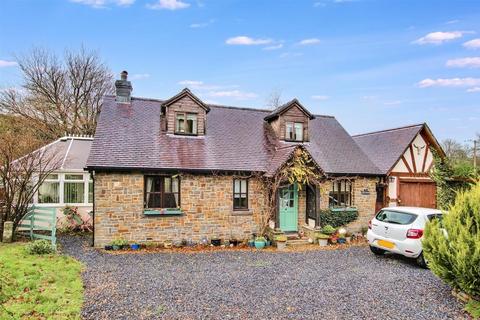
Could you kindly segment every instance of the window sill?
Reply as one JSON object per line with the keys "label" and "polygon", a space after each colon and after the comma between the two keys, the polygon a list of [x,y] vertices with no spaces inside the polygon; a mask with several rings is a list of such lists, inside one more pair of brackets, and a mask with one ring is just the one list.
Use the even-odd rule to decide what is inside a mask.
{"label": "window sill", "polygon": [[198,136],[198,134],[196,133],[187,133],[175,132],[174,134],[178,136]]}
{"label": "window sill", "polygon": [[359,210],[355,207],[330,207],[329,210],[331,210],[333,212],[342,212],[346,211],[350,212],[357,211]]}
{"label": "window sill", "polygon": [[249,216],[253,215],[253,211],[250,209],[233,209],[231,214],[233,215],[231,216]]}
{"label": "window sill", "polygon": [[179,209],[145,209],[143,213],[144,213],[145,216],[180,216],[184,215],[184,212]]}

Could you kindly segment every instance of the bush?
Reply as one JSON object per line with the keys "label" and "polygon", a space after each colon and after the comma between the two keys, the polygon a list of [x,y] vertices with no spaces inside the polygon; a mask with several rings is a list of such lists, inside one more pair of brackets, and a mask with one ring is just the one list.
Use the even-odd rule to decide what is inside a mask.
{"label": "bush", "polygon": [[358,217],[358,211],[350,210],[345,210],[332,212],[331,210],[322,210],[320,213],[320,225],[323,226],[330,225],[336,228],[347,224],[357,219]]}
{"label": "bush", "polygon": [[53,246],[52,245],[50,241],[46,240],[37,240],[30,243],[26,246],[26,250],[29,254],[34,255],[39,255],[55,253],[56,251],[55,247]]}
{"label": "bush", "polygon": [[327,226],[324,226],[321,230],[322,233],[327,235],[331,235],[335,233],[336,231],[336,230],[333,226],[329,225],[325,225]]}
{"label": "bush", "polygon": [[426,225],[423,243],[424,254],[429,263],[430,268],[432,272],[451,286],[461,290],[471,295],[480,296],[480,186],[479,182],[469,190],[458,193],[453,206],[451,206],[449,212],[445,214],[441,222],[436,219]]}

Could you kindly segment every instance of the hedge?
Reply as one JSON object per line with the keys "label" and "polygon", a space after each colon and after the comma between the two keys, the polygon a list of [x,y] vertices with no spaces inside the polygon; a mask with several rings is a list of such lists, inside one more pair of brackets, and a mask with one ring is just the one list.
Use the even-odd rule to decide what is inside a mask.
{"label": "hedge", "polygon": [[319,214],[320,220],[319,224],[323,227],[323,226],[330,225],[336,228],[347,224],[357,219],[358,217],[358,210],[353,210],[333,211],[328,209],[326,210],[321,210]]}

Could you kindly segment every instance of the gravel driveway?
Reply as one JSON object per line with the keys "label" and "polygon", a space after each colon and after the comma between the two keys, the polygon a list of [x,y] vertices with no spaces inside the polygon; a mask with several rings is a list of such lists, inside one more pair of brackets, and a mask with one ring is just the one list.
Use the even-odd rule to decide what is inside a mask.
{"label": "gravel driveway", "polygon": [[412,262],[397,256],[374,257],[366,247],[353,247],[344,250],[283,253],[225,251],[221,252],[189,254],[161,253],[111,255],[86,247],[78,237],[60,238],[65,253],[73,255],[87,265],[83,276],[86,289],[83,315],[85,319],[310,319],[464,319],[460,304],[450,295],[450,289],[427,270],[420,269]]}

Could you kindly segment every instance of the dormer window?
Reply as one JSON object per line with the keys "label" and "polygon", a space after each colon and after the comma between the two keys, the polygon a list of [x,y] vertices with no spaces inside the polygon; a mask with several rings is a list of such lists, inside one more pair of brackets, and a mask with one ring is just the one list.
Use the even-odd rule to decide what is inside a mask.
{"label": "dormer window", "polygon": [[198,131],[197,130],[197,114],[195,113],[176,113],[176,122],[175,133],[178,134],[197,135]]}
{"label": "dormer window", "polygon": [[285,131],[286,129],[285,136],[285,140],[294,141],[303,141],[303,123],[299,122],[286,122],[285,125]]}

